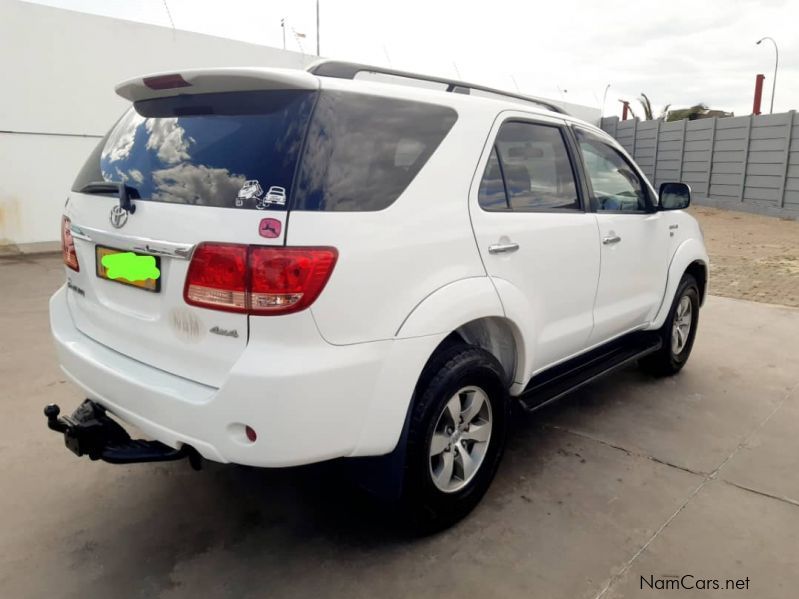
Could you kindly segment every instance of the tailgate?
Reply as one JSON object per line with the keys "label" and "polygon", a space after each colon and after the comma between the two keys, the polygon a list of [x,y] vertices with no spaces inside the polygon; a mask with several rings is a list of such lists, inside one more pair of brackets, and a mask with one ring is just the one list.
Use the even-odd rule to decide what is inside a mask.
{"label": "tailgate", "polygon": [[[193,249],[203,241],[266,245],[284,245],[287,208],[302,139],[316,93],[306,90],[272,90],[189,95],[141,100],[120,120],[92,154],[74,184],[66,210],[80,271],[67,268],[69,308],[77,328],[89,337],[125,355],[168,372],[211,386],[220,386],[248,342],[248,315],[192,306],[183,301],[184,286]],[[116,253],[145,257],[149,278],[131,281],[107,268]],[[130,197],[134,210],[125,210],[124,194]],[[113,190],[120,182],[125,186],[122,193]]]}

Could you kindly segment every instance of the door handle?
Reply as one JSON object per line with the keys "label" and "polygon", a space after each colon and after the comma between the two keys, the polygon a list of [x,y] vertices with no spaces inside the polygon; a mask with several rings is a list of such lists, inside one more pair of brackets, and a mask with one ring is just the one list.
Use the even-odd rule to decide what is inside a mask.
{"label": "door handle", "polygon": [[610,234],[610,235],[603,237],[602,242],[605,245],[610,245],[618,243],[621,241],[621,237],[615,234]]}
{"label": "door handle", "polygon": [[488,248],[489,253],[492,254],[508,253],[513,252],[519,249],[519,244],[514,242],[508,242],[506,243],[501,243],[490,245]]}

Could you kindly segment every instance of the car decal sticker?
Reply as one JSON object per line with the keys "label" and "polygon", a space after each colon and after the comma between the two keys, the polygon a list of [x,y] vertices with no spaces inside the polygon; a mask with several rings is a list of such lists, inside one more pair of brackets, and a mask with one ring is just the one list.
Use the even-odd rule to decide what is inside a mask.
{"label": "car decal sticker", "polygon": [[276,238],[280,236],[282,225],[281,221],[273,218],[265,218],[260,221],[259,228],[259,235],[266,238]]}
{"label": "car decal sticker", "polygon": [[286,202],[286,191],[284,187],[278,186],[271,186],[264,197],[256,200],[256,209],[263,210],[272,206],[285,206]]}
{"label": "car decal sticker", "polygon": [[257,178],[252,180],[246,180],[238,192],[235,202],[235,207],[244,207],[246,202],[250,200],[255,200],[256,204],[261,201],[261,197],[263,194],[263,190]]}

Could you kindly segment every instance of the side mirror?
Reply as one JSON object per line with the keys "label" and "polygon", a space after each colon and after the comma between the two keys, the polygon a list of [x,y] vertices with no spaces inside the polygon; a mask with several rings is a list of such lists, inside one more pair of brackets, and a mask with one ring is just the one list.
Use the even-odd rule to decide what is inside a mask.
{"label": "side mirror", "polygon": [[664,211],[669,210],[679,210],[687,208],[690,204],[691,196],[691,189],[686,183],[667,182],[661,184],[659,192],[659,209]]}

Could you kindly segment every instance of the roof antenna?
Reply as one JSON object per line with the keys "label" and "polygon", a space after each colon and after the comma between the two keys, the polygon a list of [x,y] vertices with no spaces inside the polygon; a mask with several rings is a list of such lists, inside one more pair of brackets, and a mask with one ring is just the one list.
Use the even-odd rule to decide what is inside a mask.
{"label": "roof antenna", "polygon": [[453,59],[452,63],[453,65],[458,78],[458,79],[462,79],[459,69],[456,62]]}
{"label": "roof antenna", "polygon": [[306,38],[306,34],[299,32],[291,25],[291,30],[295,39],[295,40],[299,47],[302,54],[305,55],[304,47],[301,40]]}
{"label": "roof antenna", "polygon": [[169,8],[167,2],[167,0],[162,0],[164,6],[170,22],[173,34],[173,39],[174,41],[176,28]]}

